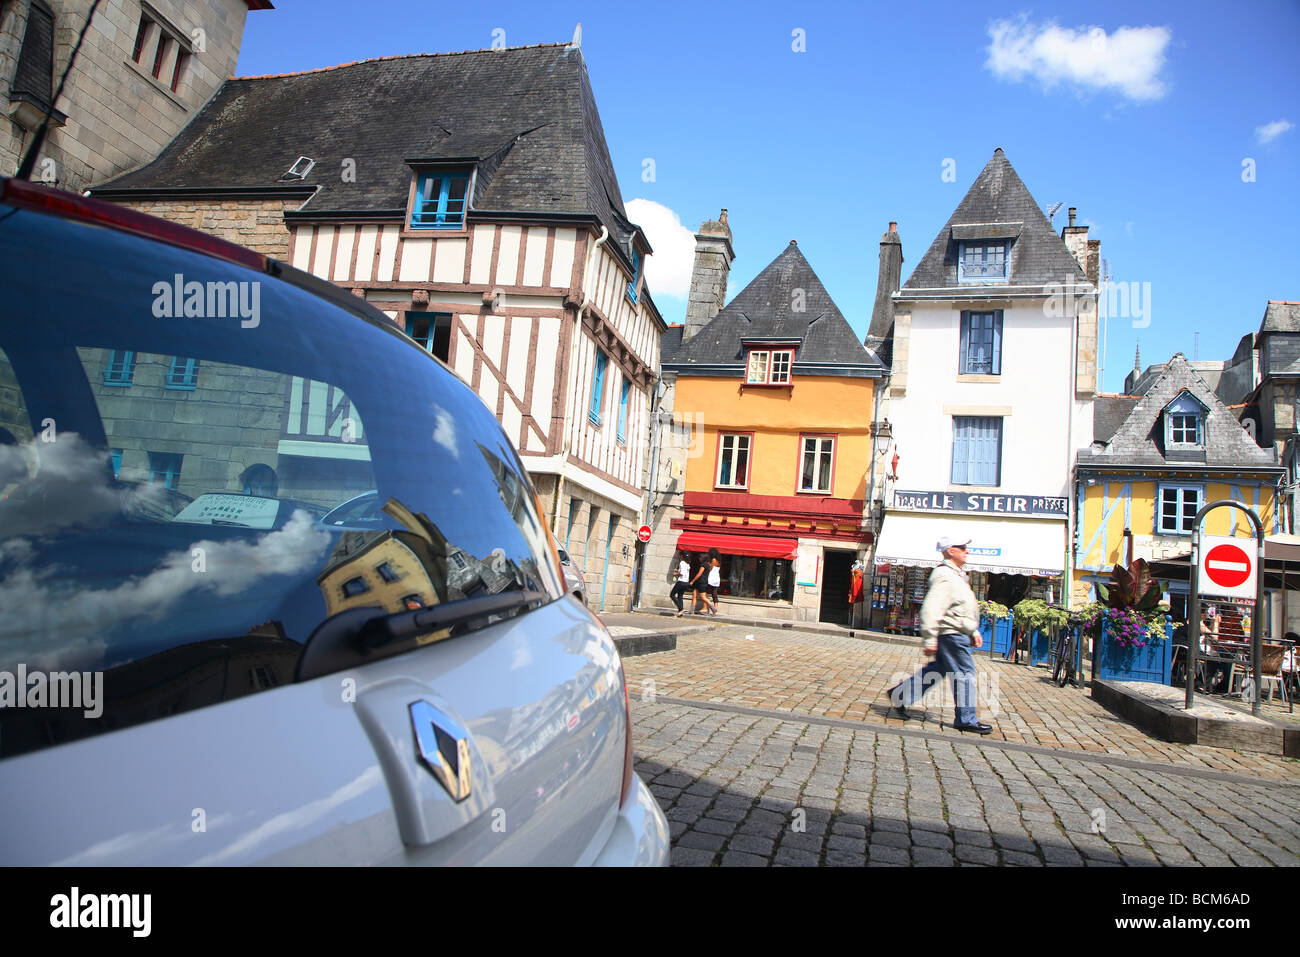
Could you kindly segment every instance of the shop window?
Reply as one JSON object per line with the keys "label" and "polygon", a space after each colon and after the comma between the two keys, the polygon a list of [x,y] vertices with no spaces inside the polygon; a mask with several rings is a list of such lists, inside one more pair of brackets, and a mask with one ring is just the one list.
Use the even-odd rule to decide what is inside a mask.
{"label": "shop window", "polygon": [[748,489],[748,470],[752,437],[750,433],[732,434],[720,434],[717,472],[715,485],[719,488]]}
{"label": "shop window", "polygon": [[986,312],[963,311],[961,315],[959,374],[974,374],[1001,375],[1002,311]]}
{"label": "shop window", "polygon": [[996,486],[1000,484],[1000,456],[1002,444],[1002,419],[998,417],[970,417],[954,416],[953,421],[953,443],[951,481],[953,485],[971,485]]}
{"label": "shop window", "polygon": [[793,562],[786,559],[762,558],[737,555],[723,555],[722,560],[721,577],[723,584],[720,593],[733,597],[755,599],[792,601],[794,585]]}
{"label": "shop window", "polygon": [[835,441],[834,437],[803,436],[802,441],[802,456],[800,476],[799,491],[829,494],[832,491]]}

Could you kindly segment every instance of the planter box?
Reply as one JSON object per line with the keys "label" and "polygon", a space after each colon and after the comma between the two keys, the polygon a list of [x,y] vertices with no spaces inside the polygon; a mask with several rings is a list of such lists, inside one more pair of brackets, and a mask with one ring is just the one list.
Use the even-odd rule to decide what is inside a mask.
{"label": "planter box", "polygon": [[1141,647],[1121,647],[1109,638],[1109,621],[1103,621],[1102,634],[1099,643],[1099,655],[1095,677],[1102,680],[1152,682],[1166,685],[1170,684],[1173,645],[1171,621],[1166,617],[1164,640]]}
{"label": "planter box", "polygon": [[1054,647],[1054,638],[1050,632],[1036,629],[1031,633],[1030,642],[1030,665],[1048,665],[1050,655]]}
{"label": "planter box", "polygon": [[1008,655],[1013,647],[1013,631],[1014,615],[1010,615],[1006,618],[997,620],[982,615],[980,621],[980,630],[986,642],[984,649],[991,655]]}

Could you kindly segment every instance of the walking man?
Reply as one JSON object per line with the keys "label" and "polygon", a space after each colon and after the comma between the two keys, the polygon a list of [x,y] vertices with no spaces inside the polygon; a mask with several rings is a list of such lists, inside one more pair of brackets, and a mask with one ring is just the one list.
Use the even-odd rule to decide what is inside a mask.
{"label": "walking man", "polygon": [[677,578],[671,592],[670,597],[677,609],[675,617],[680,617],[685,612],[682,597],[690,588],[691,577],[690,572],[690,564],[684,552],[677,551]]}
{"label": "walking man", "polygon": [[890,716],[909,720],[906,706],[921,698],[929,684],[940,681],[946,673],[952,679],[956,717],[953,727],[983,735],[991,734],[992,726],[978,721],[976,709],[976,680],[971,648],[979,649],[983,643],[978,627],[979,617],[978,604],[963,568],[966,563],[969,540],[945,536],[939,539],[936,547],[945,560],[931,573],[928,591],[919,613],[924,655],[933,659],[912,677],[888,691],[891,703]]}

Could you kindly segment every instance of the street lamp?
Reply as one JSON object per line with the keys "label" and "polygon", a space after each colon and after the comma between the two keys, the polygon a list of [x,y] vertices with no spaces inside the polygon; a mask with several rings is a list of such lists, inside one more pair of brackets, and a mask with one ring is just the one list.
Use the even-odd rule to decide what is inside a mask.
{"label": "street lamp", "polygon": [[875,437],[875,447],[878,455],[882,456],[886,453],[892,440],[892,428],[888,420],[888,418],[879,423],[874,423],[872,427],[872,431]]}

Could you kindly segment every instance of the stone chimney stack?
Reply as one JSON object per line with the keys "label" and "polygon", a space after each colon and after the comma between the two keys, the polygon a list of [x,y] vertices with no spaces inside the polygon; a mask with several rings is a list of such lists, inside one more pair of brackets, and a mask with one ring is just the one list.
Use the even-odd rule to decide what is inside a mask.
{"label": "stone chimney stack", "polygon": [[1061,236],[1068,250],[1072,254],[1091,283],[1099,287],[1100,263],[1099,256],[1100,240],[1088,240],[1089,226],[1076,226],[1077,207],[1068,207],[1068,225],[1062,228]]}
{"label": "stone chimney stack", "polygon": [[879,268],[876,295],[866,343],[872,349],[891,335],[894,320],[892,296],[900,287],[903,258],[901,242],[896,222],[890,221],[887,232],[882,235],[879,250]]}
{"label": "stone chimney stack", "polygon": [[730,266],[735,257],[727,212],[724,207],[717,220],[705,221],[696,235],[696,249],[682,342],[688,341],[724,307]]}

